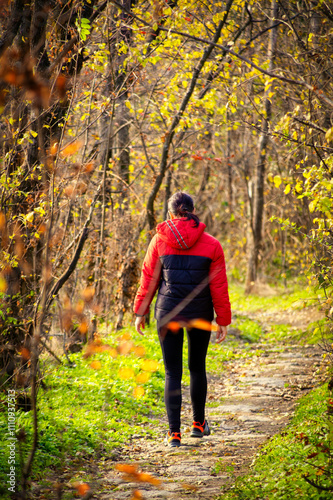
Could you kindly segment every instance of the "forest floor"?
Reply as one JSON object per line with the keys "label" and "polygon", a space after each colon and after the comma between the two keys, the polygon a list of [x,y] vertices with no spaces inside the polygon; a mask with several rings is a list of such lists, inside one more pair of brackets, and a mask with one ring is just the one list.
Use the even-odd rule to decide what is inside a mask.
{"label": "forest floor", "polygon": [[[318,346],[282,342],[252,343],[247,357],[224,362],[220,375],[208,373],[209,385],[207,408],[207,416],[211,429],[211,435],[200,439],[190,438],[191,410],[188,388],[184,388],[182,418],[183,427],[181,448],[166,448],[163,442],[167,428],[166,417],[155,422],[160,439],[147,438],[143,428],[142,434],[134,434],[130,443],[108,460],[105,456],[103,462],[91,466],[90,474],[97,479],[91,483],[94,498],[105,500],[118,500],[134,498],[157,499],[165,498],[176,499],[216,499],[233,484],[237,476],[247,473],[260,448],[267,440],[286,426],[292,415],[298,399],[318,384],[322,371],[322,352]],[[267,328],[272,323],[288,324],[297,329],[306,328],[317,313],[314,308],[285,312],[281,314],[252,314],[251,318],[259,321]],[[148,483],[140,484],[124,479],[123,474],[115,469],[115,463],[136,464],[139,471],[153,475],[161,481],[160,487]],[[229,339],[239,335],[238,329],[230,328]],[[243,350],[241,342],[236,349]]]}

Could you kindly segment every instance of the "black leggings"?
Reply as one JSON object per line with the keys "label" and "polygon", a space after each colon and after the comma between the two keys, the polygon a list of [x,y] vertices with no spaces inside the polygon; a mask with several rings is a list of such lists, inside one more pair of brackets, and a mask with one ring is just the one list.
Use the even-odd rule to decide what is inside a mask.
{"label": "black leggings", "polygon": [[[181,390],[182,368],[182,353],[184,332],[182,328],[176,333],[168,331],[166,335],[161,335],[159,326],[157,324],[163,356],[165,368],[165,392],[164,397],[169,423],[170,432],[180,432],[180,416],[182,400]],[[207,392],[206,361],[206,357],[210,336],[210,332],[193,328],[187,331],[188,345],[188,363],[190,374],[190,391],[193,413],[193,420],[197,422],[203,423],[205,419],[205,405]]]}

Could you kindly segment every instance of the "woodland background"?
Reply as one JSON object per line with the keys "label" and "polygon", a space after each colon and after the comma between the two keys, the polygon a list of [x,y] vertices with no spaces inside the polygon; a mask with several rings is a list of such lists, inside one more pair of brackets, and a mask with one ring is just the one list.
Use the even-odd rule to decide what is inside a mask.
{"label": "woodland background", "polygon": [[[199,217],[223,244],[230,278],[245,282],[247,294],[254,292],[258,281],[285,286],[304,275],[304,286],[320,288],[324,294],[323,306],[327,319],[326,330],[330,336],[332,282],[333,90],[332,84],[333,12],[329,1],[208,1],[17,0],[1,0],[0,41],[0,238],[0,366],[4,380],[10,375],[18,386],[32,386],[31,400],[34,407],[39,355],[46,350],[55,357],[49,336],[63,334],[65,353],[77,350],[107,322],[119,330],[130,315],[139,277],[142,259],[156,224],[167,217],[166,201],[175,190],[184,190],[194,196]],[[24,473],[29,476],[29,460]]]}

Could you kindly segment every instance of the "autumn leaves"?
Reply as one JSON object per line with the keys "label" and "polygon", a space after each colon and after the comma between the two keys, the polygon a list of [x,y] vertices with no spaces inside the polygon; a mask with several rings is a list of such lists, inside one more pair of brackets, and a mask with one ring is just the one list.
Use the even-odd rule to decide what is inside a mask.
{"label": "autumn leaves", "polygon": [[[144,357],[146,353],[144,346],[136,345],[132,342],[130,333],[125,333],[117,339],[115,348],[108,344],[104,343],[100,337],[95,336],[94,340],[87,344],[83,356],[86,359],[100,353],[106,352],[111,358],[115,358],[119,355],[125,356],[131,354],[133,354],[138,357]],[[128,381],[126,380],[134,382],[133,395],[136,398],[142,397],[145,393],[144,387],[141,385],[148,382],[150,378],[150,374],[157,371],[159,368],[159,364],[156,360],[150,359],[143,359],[138,369],[135,370],[126,363],[125,366],[120,367],[118,371],[118,376],[121,380]],[[104,369],[101,360],[94,360],[90,363],[90,367],[96,370]]]}

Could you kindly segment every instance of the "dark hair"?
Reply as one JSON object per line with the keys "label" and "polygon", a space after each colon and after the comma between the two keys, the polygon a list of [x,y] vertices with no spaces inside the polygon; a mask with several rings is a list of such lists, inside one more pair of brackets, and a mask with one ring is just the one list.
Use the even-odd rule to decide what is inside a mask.
{"label": "dark hair", "polygon": [[194,227],[198,227],[200,221],[197,215],[193,214],[194,204],[193,200],[191,196],[183,192],[179,191],[174,194],[168,201],[168,210],[175,216],[182,217],[186,217],[187,220],[193,220],[194,224]]}

